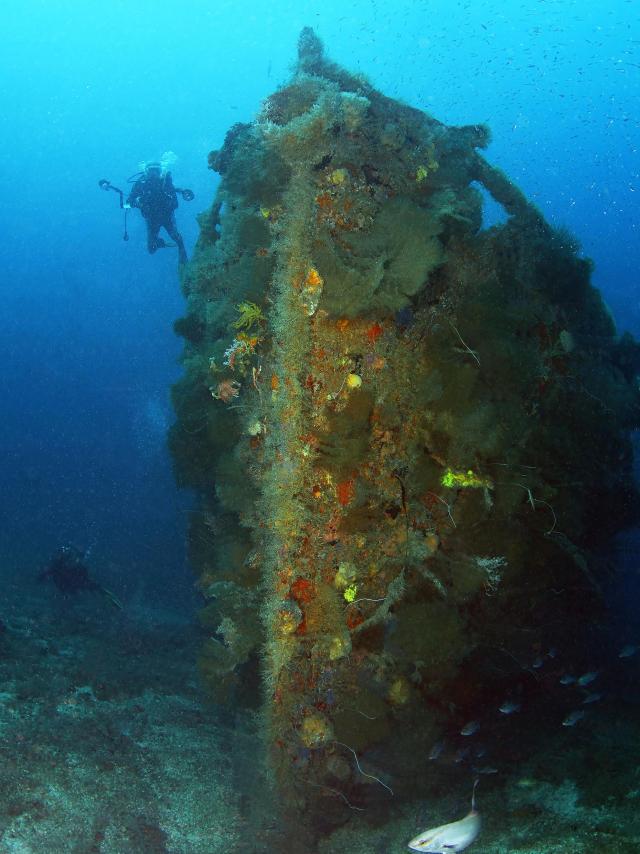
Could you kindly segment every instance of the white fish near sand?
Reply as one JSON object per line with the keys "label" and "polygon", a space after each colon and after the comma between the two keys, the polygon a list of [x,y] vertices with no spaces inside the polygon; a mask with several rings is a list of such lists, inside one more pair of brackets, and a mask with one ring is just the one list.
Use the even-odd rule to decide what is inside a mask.
{"label": "white fish near sand", "polygon": [[428,854],[451,854],[462,851],[474,842],[481,830],[481,821],[479,813],[475,810],[475,789],[479,781],[477,779],[474,784],[470,812],[461,820],[426,830],[414,837],[408,844],[409,850],[417,852],[428,852]]}

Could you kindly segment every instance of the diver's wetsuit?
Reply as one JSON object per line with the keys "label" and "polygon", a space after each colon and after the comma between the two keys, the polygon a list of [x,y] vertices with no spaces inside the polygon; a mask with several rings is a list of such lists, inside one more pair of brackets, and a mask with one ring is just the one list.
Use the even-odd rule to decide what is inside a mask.
{"label": "diver's wetsuit", "polygon": [[178,206],[177,193],[172,181],[171,174],[167,172],[164,176],[156,172],[146,173],[135,182],[126,202],[132,207],[137,207],[141,212],[146,222],[148,251],[152,253],[166,245],[164,241],[158,234],[161,227],[165,229],[169,237],[177,244],[180,264],[187,262],[187,255],[182,238],[177,228],[174,212]]}

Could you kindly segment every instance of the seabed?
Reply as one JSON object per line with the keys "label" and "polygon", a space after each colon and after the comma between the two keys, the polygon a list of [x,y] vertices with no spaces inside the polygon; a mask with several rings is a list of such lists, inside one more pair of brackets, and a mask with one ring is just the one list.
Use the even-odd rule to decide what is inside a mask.
{"label": "seabed", "polygon": [[[122,615],[91,599],[70,605],[52,593],[15,585],[6,589],[5,630],[0,638],[0,853],[5,854],[239,854],[285,854],[280,828],[256,804],[264,781],[251,777],[260,743],[255,716],[241,712],[234,722],[221,720],[219,710],[204,698],[194,663],[201,638],[199,629],[169,613],[138,607]],[[637,703],[612,702],[569,733],[560,726],[555,738],[539,740],[534,728],[507,746],[511,757],[495,775],[481,776],[477,797],[484,824],[479,839],[468,851],[478,854],[626,854],[640,850],[640,771],[631,746],[640,738]],[[459,818],[467,811],[472,778],[468,769],[424,762],[432,779],[427,799],[403,803],[393,817],[374,824],[363,814],[318,845],[318,854],[392,854],[406,850],[406,843],[421,828]]]}

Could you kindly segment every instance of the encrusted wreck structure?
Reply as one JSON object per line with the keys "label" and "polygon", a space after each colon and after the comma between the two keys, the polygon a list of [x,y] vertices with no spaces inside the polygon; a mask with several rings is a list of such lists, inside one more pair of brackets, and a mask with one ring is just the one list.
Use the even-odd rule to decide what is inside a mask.
{"label": "encrusted wreck structure", "polygon": [[[190,528],[190,554],[206,604],[201,617],[210,634],[202,653],[201,670],[217,701],[261,708],[265,750],[284,812],[323,834],[375,803],[376,812],[415,787],[430,748],[446,728],[458,728],[530,661],[544,642],[576,656],[578,627],[599,608],[599,553],[632,516],[630,430],[638,425],[637,346],[618,336],[598,293],[590,284],[591,264],[576,252],[568,235],[551,228],[508,178],[481,156],[490,136],[485,126],[448,127],[427,114],[387,98],[363,79],[326,60],[319,38],[306,28],[300,38],[298,67],[291,81],[268,98],[255,122],[232,127],[221,150],[210,153],[210,166],[223,177],[213,205],[200,219],[201,239],[182,280],[188,309],[175,328],[185,338],[184,375],[173,391],[177,420],[171,439],[178,481],[199,495]],[[483,188],[507,211],[506,223],[487,229],[482,226]]]}

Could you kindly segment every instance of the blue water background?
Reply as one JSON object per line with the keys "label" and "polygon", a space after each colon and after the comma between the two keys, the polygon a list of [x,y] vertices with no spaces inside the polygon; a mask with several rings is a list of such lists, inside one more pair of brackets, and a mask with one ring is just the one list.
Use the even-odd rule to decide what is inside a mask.
{"label": "blue water background", "polygon": [[174,487],[164,436],[172,417],[168,387],[178,377],[180,345],[171,324],[182,312],[174,250],[147,255],[143,221],[132,211],[127,244],[122,239],[122,219],[115,194],[100,192],[96,182],[103,177],[122,187],[141,162],[171,149],[180,157],[173,171],[176,184],[193,188],[197,200],[180,206],[177,220],[191,251],[197,235],[196,213],[209,205],[218,179],[206,166],[208,150],[220,146],[231,124],[252,119],[264,98],[289,75],[300,28],[313,25],[335,60],[368,77],[377,87],[452,124],[488,123],[494,135],[488,158],[504,169],[554,224],[569,226],[596,264],[595,279],[622,328],[640,332],[639,234],[640,164],[640,22],[636,0],[544,0],[381,2],[209,2],[90,2],[86,0],[24,0],[3,10],[0,68],[2,145],[0,150],[2,311],[0,346],[0,447],[2,454],[0,502],[0,569],[29,576],[65,541],[91,548],[97,574],[125,597],[143,585],[175,600],[190,589],[183,539],[189,500]]}

